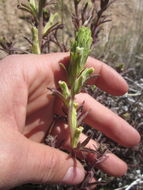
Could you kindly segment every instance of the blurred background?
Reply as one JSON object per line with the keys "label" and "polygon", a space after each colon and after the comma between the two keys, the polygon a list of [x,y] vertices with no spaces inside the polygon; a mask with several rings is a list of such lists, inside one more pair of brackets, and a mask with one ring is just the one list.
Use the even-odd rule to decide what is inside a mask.
{"label": "blurred background", "polygon": [[[98,58],[100,58],[113,65],[124,64],[130,67],[135,65],[135,63],[140,64],[143,71],[143,11],[143,0],[116,0],[108,10],[106,14],[110,15],[112,21],[104,24],[103,30],[100,35],[100,39],[96,46],[96,50],[93,54]],[[23,38],[24,34],[29,35],[30,29],[27,25],[23,20],[19,19],[19,15],[23,15],[22,11],[17,9],[17,1],[9,0],[0,0],[0,36],[6,36],[9,38],[15,38],[17,43],[19,43],[21,48],[25,48],[23,47],[26,46],[25,41]],[[68,13],[70,16],[69,7],[66,6],[72,6],[72,1],[66,0],[62,2],[64,2],[63,14],[66,14],[67,24],[67,28],[70,30],[71,25],[67,18]],[[2,52],[0,52],[0,57],[3,57]]]}

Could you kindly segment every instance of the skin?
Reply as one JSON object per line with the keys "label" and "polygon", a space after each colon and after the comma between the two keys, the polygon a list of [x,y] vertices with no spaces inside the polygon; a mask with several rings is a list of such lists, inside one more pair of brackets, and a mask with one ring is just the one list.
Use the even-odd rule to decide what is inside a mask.
{"label": "skin", "polygon": [[[60,67],[59,62],[68,65],[69,57],[68,53],[52,53],[54,54],[40,55],[17,55],[9,56],[0,61],[0,124],[1,122],[0,132],[0,189],[8,189],[18,185],[30,182],[33,183],[62,183],[75,184],[79,183],[83,180],[85,173],[83,168],[79,161],[75,161],[65,153],[60,150],[47,146],[41,143],[45,135],[51,124],[54,113],[58,113],[60,109],[60,105],[56,97],[51,95],[51,92],[46,89],[48,88],[56,88],[59,80],[64,80],[65,75],[64,70]],[[139,143],[140,140],[140,136],[136,130],[125,121],[95,100],[87,94],[78,94],[75,100],[80,104],[85,101],[84,110],[90,110],[85,122],[99,130],[100,130],[115,141],[125,146],[133,146]],[[89,58],[87,62],[87,67],[91,66],[95,68],[95,74],[101,75],[95,80],[90,81],[95,84],[100,88],[114,95],[123,95],[128,89],[128,85],[121,76],[110,67],[95,59]],[[110,175],[119,176],[124,175],[127,170],[127,164],[113,154],[108,154],[108,158],[97,166]],[[57,136],[58,142],[62,141],[64,136],[65,144],[62,146],[66,149],[70,149],[69,140],[69,132],[63,123],[59,122],[52,132],[53,134]],[[92,148],[93,144],[98,145],[95,141],[91,140],[87,146]],[[95,155],[86,155],[87,159],[95,160]],[[86,137],[82,133],[80,141],[83,141]],[[66,174],[68,170],[68,176]]]}

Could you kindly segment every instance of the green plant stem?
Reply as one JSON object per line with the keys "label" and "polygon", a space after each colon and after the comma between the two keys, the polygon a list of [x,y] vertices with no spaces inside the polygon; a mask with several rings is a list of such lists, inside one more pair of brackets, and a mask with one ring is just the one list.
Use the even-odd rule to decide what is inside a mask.
{"label": "green plant stem", "polygon": [[[69,103],[68,112],[68,124],[69,128],[72,129],[72,115],[74,102],[72,98],[71,98],[69,102],[71,103]],[[71,130],[71,134],[73,135],[73,131]]]}
{"label": "green plant stem", "polygon": [[68,113],[68,125],[71,131],[70,132],[72,137],[71,140],[71,144],[72,148],[76,148],[78,143],[79,137],[79,136],[81,133],[83,128],[78,126],[77,119],[77,107],[76,103],[75,103],[73,98],[71,98],[69,102]]}
{"label": "green plant stem", "polygon": [[77,33],[75,39],[71,44],[70,58],[70,62],[67,69],[68,75],[68,82],[63,81],[59,81],[59,86],[60,84],[62,98],[67,108],[68,112],[68,125],[70,129],[71,135],[71,145],[72,149],[77,147],[80,135],[82,133],[83,127],[79,125],[78,119],[77,114],[78,116],[78,109],[77,111],[78,104],[74,101],[75,97],[76,94],[80,93],[81,90],[84,84],[89,77],[90,77],[94,70],[93,68],[85,68],[85,66],[88,56],[89,55],[92,42],[91,31],[89,28],[85,27],[81,27]]}

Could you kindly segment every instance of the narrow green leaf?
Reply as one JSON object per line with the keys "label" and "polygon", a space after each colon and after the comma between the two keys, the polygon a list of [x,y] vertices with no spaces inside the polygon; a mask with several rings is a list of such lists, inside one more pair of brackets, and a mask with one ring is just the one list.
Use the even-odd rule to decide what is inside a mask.
{"label": "narrow green leaf", "polygon": [[30,0],[29,2],[32,7],[33,7],[36,11],[37,7],[35,0]]}
{"label": "narrow green leaf", "polygon": [[90,76],[94,71],[94,69],[92,68],[86,68],[80,75],[76,80],[75,83],[74,88],[73,92],[74,90],[74,94],[78,94],[81,90],[84,84],[88,79]]}
{"label": "narrow green leaf", "polygon": [[68,100],[66,99],[70,97],[70,92],[68,87],[65,81],[60,81],[58,82],[61,89],[63,95],[65,99],[66,100]]}
{"label": "narrow green leaf", "polygon": [[55,21],[58,17],[58,13],[54,13],[56,14],[51,14],[49,20],[46,24],[43,30],[43,35],[46,36],[48,32],[52,25],[53,26],[55,22]]}

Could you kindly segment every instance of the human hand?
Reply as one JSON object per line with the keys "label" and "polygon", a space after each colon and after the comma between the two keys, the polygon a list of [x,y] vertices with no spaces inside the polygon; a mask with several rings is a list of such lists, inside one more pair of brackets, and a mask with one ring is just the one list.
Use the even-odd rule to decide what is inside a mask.
{"label": "human hand", "polygon": [[[52,53],[54,54],[42,55],[19,55],[9,56],[0,62],[0,113],[0,124],[1,122],[0,134],[0,189],[6,189],[14,187],[18,185],[30,182],[35,183],[55,183],[60,182],[72,184],[80,183],[84,177],[84,171],[82,166],[77,160],[76,167],[72,158],[60,150],[41,144],[46,133],[49,128],[53,118],[53,114],[59,110],[56,98],[57,97],[51,96],[51,92],[46,89],[48,88],[56,88],[59,80],[64,80],[64,72],[60,66],[59,61],[67,65],[69,58],[67,53]],[[90,110],[89,114],[86,119],[86,123],[99,130],[115,141],[125,146],[133,146],[139,143],[140,139],[138,132],[134,129],[125,121],[99,103],[87,94],[81,94],[76,97],[80,105],[85,100],[84,108],[86,111]],[[87,66],[95,67],[95,74],[101,75],[96,80],[92,81],[94,83],[100,88],[114,95],[123,95],[128,89],[126,82],[113,69],[101,62],[90,57],[88,60]],[[110,153],[105,161],[99,164],[100,168],[111,175],[119,176],[125,174],[128,166],[124,162],[114,155]],[[66,135],[57,126],[53,132],[54,136],[56,134],[61,138]],[[90,141],[87,146],[92,146],[93,143],[96,144],[96,142]],[[81,141],[87,137],[81,135]],[[65,142],[65,147],[67,146]]]}

